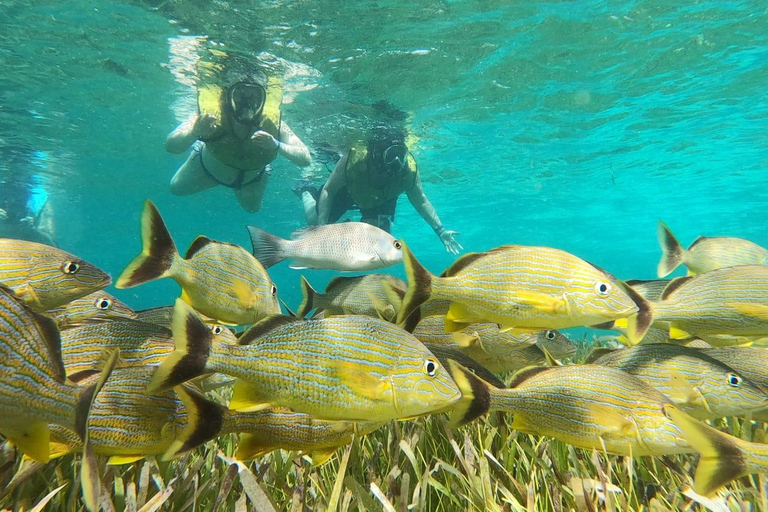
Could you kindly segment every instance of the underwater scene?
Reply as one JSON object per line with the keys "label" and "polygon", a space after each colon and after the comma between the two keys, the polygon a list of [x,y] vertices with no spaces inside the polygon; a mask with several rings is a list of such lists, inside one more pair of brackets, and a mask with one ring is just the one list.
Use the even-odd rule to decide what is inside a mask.
{"label": "underwater scene", "polygon": [[176,0],[0,0],[0,510],[18,511],[585,511],[768,511],[768,98],[768,4],[755,0],[484,1]]}

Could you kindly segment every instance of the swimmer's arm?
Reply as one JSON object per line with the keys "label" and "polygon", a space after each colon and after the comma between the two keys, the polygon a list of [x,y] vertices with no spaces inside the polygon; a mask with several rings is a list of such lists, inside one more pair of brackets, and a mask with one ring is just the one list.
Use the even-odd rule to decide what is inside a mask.
{"label": "swimmer's arm", "polygon": [[348,155],[344,155],[338,162],[321,191],[318,201],[318,225],[322,225],[327,224],[332,205],[336,195],[346,184],[346,176],[345,171],[348,159]]}
{"label": "swimmer's arm", "polygon": [[443,228],[442,223],[434,207],[430,201],[426,196],[423,190],[421,183],[420,175],[417,171],[413,186],[406,191],[407,197],[413,206],[420,215],[432,228],[436,233]]}
{"label": "swimmer's arm", "polygon": [[306,145],[301,141],[299,137],[295,135],[285,122],[282,121],[279,136],[278,153],[296,165],[302,167],[310,165],[311,161],[311,155]]}
{"label": "swimmer's arm", "polygon": [[168,136],[165,143],[165,148],[167,152],[177,154],[182,153],[188,149],[198,138],[196,128],[198,116],[195,114],[181,124],[172,132]]}

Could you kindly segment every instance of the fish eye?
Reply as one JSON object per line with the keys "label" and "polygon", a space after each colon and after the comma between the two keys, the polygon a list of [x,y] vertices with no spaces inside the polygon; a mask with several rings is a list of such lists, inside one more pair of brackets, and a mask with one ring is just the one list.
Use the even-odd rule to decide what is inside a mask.
{"label": "fish eye", "polygon": [[398,250],[402,249],[402,245],[400,241],[396,240],[393,243],[394,247]]}
{"label": "fish eye", "polygon": [[271,295],[274,296],[277,294],[277,289],[276,285],[272,284],[270,289]]}
{"label": "fish eye", "polygon": [[437,364],[434,360],[430,359],[426,359],[424,363],[424,370],[427,375],[431,377],[435,376],[437,372]]}
{"label": "fish eye", "polygon": [[106,298],[97,299],[95,306],[99,309],[102,310],[108,310],[112,306],[112,302],[110,299]]}
{"label": "fish eye", "polygon": [[65,261],[60,267],[62,271],[66,274],[73,274],[77,273],[81,266],[77,263],[72,261]]}
{"label": "fish eye", "polygon": [[730,372],[727,376],[728,382],[731,386],[735,387],[739,387],[742,381],[741,377],[735,374],[731,373]]}
{"label": "fish eye", "polygon": [[600,295],[604,296],[609,294],[612,288],[610,283],[604,282],[600,282],[595,285],[595,291]]}
{"label": "fish eye", "polygon": [[223,331],[223,327],[220,325],[217,324],[212,326],[212,331],[214,335],[218,335],[222,333]]}
{"label": "fish eye", "polygon": [[555,332],[550,330],[546,331],[546,338],[549,340],[554,340],[555,338]]}

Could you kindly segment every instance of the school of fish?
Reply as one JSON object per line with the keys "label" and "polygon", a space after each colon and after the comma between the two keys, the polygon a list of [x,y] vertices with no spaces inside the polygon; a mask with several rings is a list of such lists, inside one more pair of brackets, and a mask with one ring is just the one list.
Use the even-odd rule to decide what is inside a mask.
{"label": "school of fish", "polygon": [[[0,238],[0,436],[23,454],[42,463],[72,452],[82,452],[83,502],[90,511],[98,508],[100,485],[95,455],[107,457],[109,464],[126,464],[152,455],[170,461],[221,435],[238,434],[237,458],[252,459],[278,449],[293,450],[322,465],[342,446],[394,420],[448,412],[455,428],[495,411],[511,415],[513,428],[529,434],[551,437],[579,448],[630,456],[701,455],[694,477],[695,492],[708,496],[741,475],[768,471],[768,446],[736,439],[704,422],[729,416],[768,422],[768,304],[768,250],[739,238],[698,238],[686,251],[663,222],[657,228],[662,251],[657,281],[622,280],[575,255],[556,248],[509,245],[463,256],[438,275],[426,269],[403,242],[366,224],[349,223],[300,231],[289,241],[249,226],[254,251],[199,235],[181,256],[157,208],[147,200],[141,215],[141,251],[116,279],[116,288],[128,288],[169,276],[182,290],[172,305],[137,312],[104,290],[113,280],[97,266],[53,246]],[[374,270],[403,261],[407,282],[386,274],[335,277],[321,294],[301,275],[302,302],[295,313],[282,314],[277,290],[266,269],[284,259],[293,259],[293,268],[320,268],[347,271]],[[595,347],[581,364],[573,361],[577,347],[557,329],[584,327],[614,331],[627,348]],[[212,397],[209,389],[231,387],[226,404]],[[669,280],[662,279],[683,264],[689,275]]]}

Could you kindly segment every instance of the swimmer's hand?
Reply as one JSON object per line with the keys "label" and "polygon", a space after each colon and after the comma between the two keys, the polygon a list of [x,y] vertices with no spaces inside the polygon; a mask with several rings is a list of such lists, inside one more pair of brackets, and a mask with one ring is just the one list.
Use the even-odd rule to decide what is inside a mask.
{"label": "swimmer's hand", "polygon": [[267,150],[274,150],[275,148],[279,148],[278,142],[272,135],[265,131],[259,130],[252,135],[251,138],[256,144],[260,149]]}
{"label": "swimmer's hand", "polygon": [[198,117],[193,128],[193,134],[199,139],[205,139],[213,136],[216,131],[219,127],[217,123],[217,118],[210,114],[204,114],[202,117]]}
{"label": "swimmer's hand", "polygon": [[441,240],[445,247],[447,252],[455,255],[459,253],[464,248],[459,242],[455,240],[454,235],[459,235],[460,233],[456,231],[448,230],[443,230],[439,235]]}

